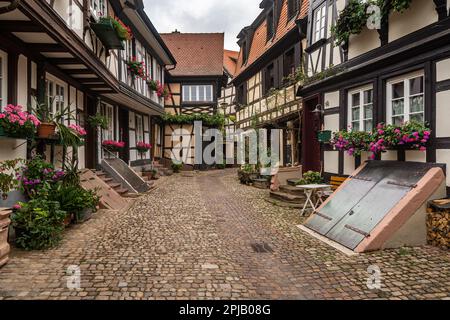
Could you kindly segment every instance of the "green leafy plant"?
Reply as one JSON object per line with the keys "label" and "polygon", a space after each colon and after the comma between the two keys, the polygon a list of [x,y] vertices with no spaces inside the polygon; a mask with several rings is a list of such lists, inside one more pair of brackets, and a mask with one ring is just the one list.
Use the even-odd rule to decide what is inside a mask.
{"label": "green leafy plant", "polygon": [[99,128],[104,130],[108,129],[109,125],[108,119],[104,116],[100,114],[96,114],[95,116],[90,116],[87,121],[91,128]]}
{"label": "green leafy plant", "polygon": [[70,214],[78,214],[86,209],[90,209],[95,210],[99,202],[99,198],[95,191],[85,191],[82,187],[75,185],[67,185],[63,183],[59,183],[53,187],[51,191],[48,196],[48,200],[57,202],[60,204],[61,210],[63,210]]}
{"label": "green leafy plant", "polygon": [[171,167],[174,173],[179,173],[183,167],[183,163],[181,162],[173,161],[171,165]]}
{"label": "green leafy plant", "polygon": [[303,174],[303,178],[297,182],[296,181],[296,185],[304,185],[315,184],[319,184],[323,182],[323,179],[320,172],[309,171]]}
{"label": "green leafy plant", "polygon": [[162,116],[163,121],[167,124],[192,124],[196,121],[201,121],[205,125],[210,127],[221,128],[225,125],[225,116],[221,114],[216,114],[212,115],[204,114],[196,113],[198,114],[194,114],[188,115],[184,114],[178,115],[166,114]]}
{"label": "green leafy plant", "polygon": [[111,23],[115,29],[116,32],[119,39],[123,41],[127,41],[132,39],[133,37],[131,29],[122,22],[121,20],[108,16],[109,17],[104,17],[100,18],[100,23]]}
{"label": "green leafy plant", "polygon": [[20,203],[15,206],[15,210],[12,216],[12,225],[15,229],[16,233],[16,245],[20,248],[27,250],[42,250],[51,248],[55,246],[60,242],[64,228],[63,223],[67,215],[66,211],[61,210],[59,202],[49,201],[45,199],[34,199],[27,203]]}
{"label": "green leafy plant", "polygon": [[19,182],[16,176],[16,172],[18,171],[19,167],[24,161],[23,159],[17,159],[13,160],[7,160],[0,163],[0,192],[4,201],[8,198],[8,194],[13,190],[18,187]]}

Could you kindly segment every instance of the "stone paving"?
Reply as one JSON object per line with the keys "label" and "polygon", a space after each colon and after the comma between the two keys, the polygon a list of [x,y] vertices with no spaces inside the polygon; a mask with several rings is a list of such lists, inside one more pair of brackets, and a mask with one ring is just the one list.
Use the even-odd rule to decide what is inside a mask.
{"label": "stone paving", "polygon": [[[44,252],[27,252],[13,250],[10,263],[0,270],[0,299],[95,299],[99,300],[164,299],[450,299],[450,253],[430,247],[400,249],[348,257],[296,228],[302,221],[297,210],[277,207],[266,202],[267,192],[238,184],[234,169],[196,174],[193,178],[177,175],[160,180],[158,189],[138,199],[127,212],[101,212],[87,223],[69,229],[60,247]],[[81,273],[81,288],[74,290],[67,289],[67,268],[72,265],[79,266]],[[367,286],[369,275],[367,268],[376,264],[381,270],[381,290],[369,290]],[[266,252],[256,252],[252,245],[266,243]]]}

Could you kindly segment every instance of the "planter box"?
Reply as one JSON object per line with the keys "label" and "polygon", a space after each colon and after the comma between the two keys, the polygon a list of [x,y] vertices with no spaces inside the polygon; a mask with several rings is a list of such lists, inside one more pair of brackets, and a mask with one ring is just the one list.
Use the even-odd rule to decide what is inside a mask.
{"label": "planter box", "polygon": [[115,49],[124,50],[124,44],[118,36],[116,30],[111,22],[112,21],[104,21],[100,23],[91,23],[91,27],[102,43],[109,49]]}
{"label": "planter box", "polygon": [[9,219],[11,212],[12,211],[8,209],[4,209],[0,208],[0,267],[4,266],[7,262],[8,262],[9,258],[10,247],[8,243],[8,233],[9,227],[11,220]]}

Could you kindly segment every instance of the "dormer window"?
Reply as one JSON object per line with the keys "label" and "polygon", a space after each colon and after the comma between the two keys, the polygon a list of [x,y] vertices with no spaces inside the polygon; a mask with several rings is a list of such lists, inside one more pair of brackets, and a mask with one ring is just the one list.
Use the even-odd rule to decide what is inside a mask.
{"label": "dormer window", "polygon": [[267,16],[267,41],[271,40],[273,38],[274,34],[274,15],[273,10],[270,10]]}
{"label": "dormer window", "polygon": [[247,41],[244,41],[242,45],[242,50],[243,60],[243,64],[245,64],[247,62],[248,58],[248,52]]}
{"label": "dormer window", "polygon": [[288,16],[289,20],[293,18],[299,10],[299,0],[288,0]]}

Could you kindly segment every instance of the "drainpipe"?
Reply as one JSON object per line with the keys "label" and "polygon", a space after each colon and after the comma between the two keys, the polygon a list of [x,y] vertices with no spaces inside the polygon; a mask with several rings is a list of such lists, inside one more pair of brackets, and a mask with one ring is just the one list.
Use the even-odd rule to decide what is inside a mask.
{"label": "drainpipe", "polygon": [[12,0],[14,1],[9,1],[11,2],[10,4],[6,6],[0,7],[0,15],[3,14],[16,10],[20,4],[21,0]]}

